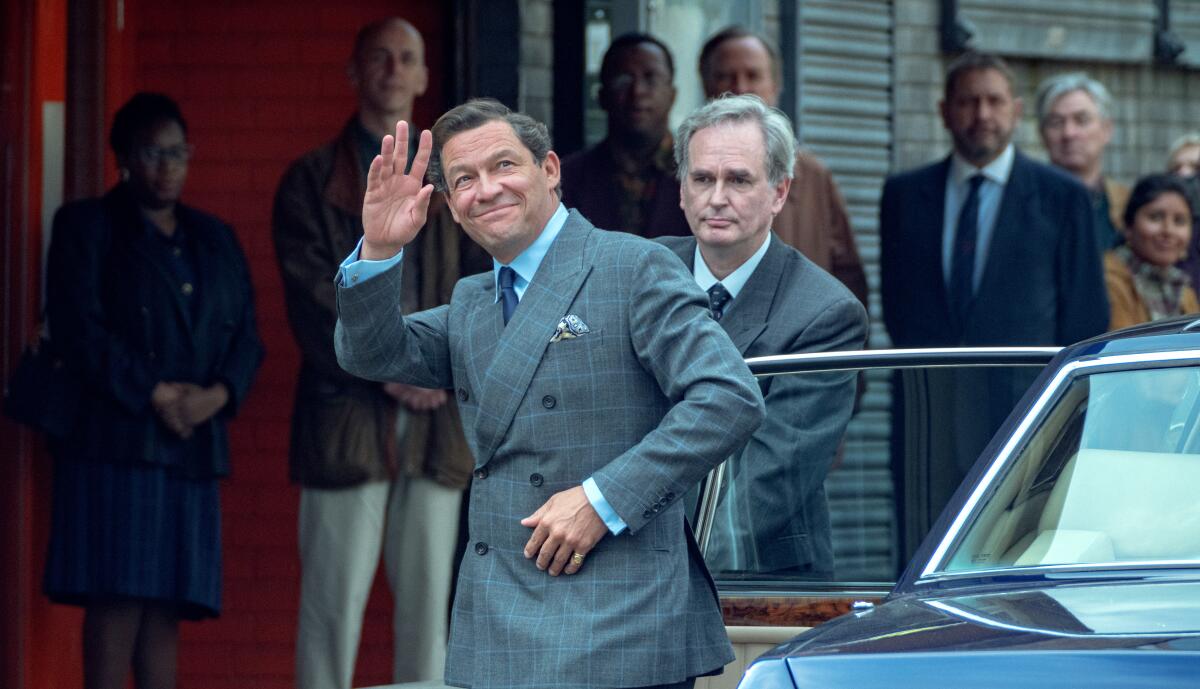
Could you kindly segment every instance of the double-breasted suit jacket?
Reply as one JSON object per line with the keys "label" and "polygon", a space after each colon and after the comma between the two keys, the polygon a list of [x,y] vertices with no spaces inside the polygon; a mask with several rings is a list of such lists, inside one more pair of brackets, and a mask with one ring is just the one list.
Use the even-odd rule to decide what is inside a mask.
{"label": "double-breasted suit jacket", "polygon": [[[716,529],[709,540],[709,566],[763,572],[783,570],[829,573],[833,569],[830,518],[823,485],[848,423],[855,398],[854,374],[836,373],[763,377],[759,380],[768,415],[742,451],[732,458],[727,472],[730,487],[723,496],[733,513],[734,531]],[[720,323],[744,357],[861,349],[866,340],[868,319],[864,307],[844,285],[797,250],[773,236],[766,253],[735,299],[727,305]],[[696,242],[694,238],[660,238],[693,272]],[[736,547],[740,555],[735,563],[730,548]]]}
{"label": "double-breasted suit jacket", "polygon": [[[707,312],[705,297],[669,249],[631,235],[598,230],[574,210],[543,260],[506,328],[491,272],[460,280],[448,305],[403,318],[397,310],[401,266],[353,286],[339,286],[336,346],[341,364],[356,375],[455,390],[476,462],[469,509],[469,541],[458,580],[446,670],[448,684],[477,687],[626,687],[670,683],[717,670],[733,658],[710,579],[685,523],[682,497],[706,472],[743,444],[763,418],[761,394],[736,349]],[[580,484],[590,475],[629,530],[600,540],[576,575],[550,577],[522,555],[531,530],[518,524],[554,494]],[[557,325],[568,315],[578,316],[590,332],[551,343]]]}
{"label": "double-breasted suit jacket", "polygon": [[964,323],[951,315],[942,265],[944,202],[950,159],[894,176],[885,183],[880,211],[881,285],[885,324],[894,344],[899,347],[1039,345],[1067,345],[1105,331],[1109,318],[1102,270],[1093,229],[1092,207],[1085,188],[1066,173],[1029,159],[1018,151],[1001,201],[982,274]]}

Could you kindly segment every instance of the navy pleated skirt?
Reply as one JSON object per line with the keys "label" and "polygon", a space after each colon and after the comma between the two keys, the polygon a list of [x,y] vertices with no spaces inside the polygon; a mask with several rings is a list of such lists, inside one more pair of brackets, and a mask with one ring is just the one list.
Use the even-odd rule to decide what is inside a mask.
{"label": "navy pleated skirt", "polygon": [[136,599],[175,604],[182,618],[193,619],[218,616],[220,610],[221,578],[220,511],[217,479],[185,479],[160,466],[80,462],[58,459],[55,464],[51,535],[44,581],[44,591],[52,601],[83,606],[93,601]]}

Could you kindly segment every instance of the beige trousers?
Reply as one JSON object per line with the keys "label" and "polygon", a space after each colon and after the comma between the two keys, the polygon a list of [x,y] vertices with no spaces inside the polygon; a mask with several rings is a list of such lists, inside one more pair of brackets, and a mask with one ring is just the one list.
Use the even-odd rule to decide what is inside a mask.
{"label": "beige trousers", "polygon": [[301,562],[301,598],[297,641],[296,678],[297,689],[350,689],[366,603],[382,551],[387,578],[394,598],[394,679],[395,683],[442,679],[448,630],[447,613],[462,491],[446,488],[426,478],[401,478],[388,482],[373,482],[360,486],[337,490],[302,488],[299,515],[299,546]]}

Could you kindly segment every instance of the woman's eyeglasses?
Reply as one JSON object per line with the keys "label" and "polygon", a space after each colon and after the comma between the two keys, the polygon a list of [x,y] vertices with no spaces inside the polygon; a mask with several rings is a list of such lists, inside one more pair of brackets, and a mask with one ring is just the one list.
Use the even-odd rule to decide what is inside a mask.
{"label": "woman's eyeglasses", "polygon": [[193,154],[194,150],[190,144],[169,147],[147,146],[139,147],[135,152],[139,161],[148,166],[158,166],[164,161],[174,164],[186,164]]}

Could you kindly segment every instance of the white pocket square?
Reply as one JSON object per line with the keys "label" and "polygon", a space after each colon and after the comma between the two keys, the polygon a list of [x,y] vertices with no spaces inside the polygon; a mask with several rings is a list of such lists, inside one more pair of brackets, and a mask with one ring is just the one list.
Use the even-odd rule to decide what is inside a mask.
{"label": "white pocket square", "polygon": [[557,325],[554,334],[550,340],[551,344],[564,339],[572,339],[590,333],[591,331],[587,324],[574,314],[569,314],[561,319]]}

